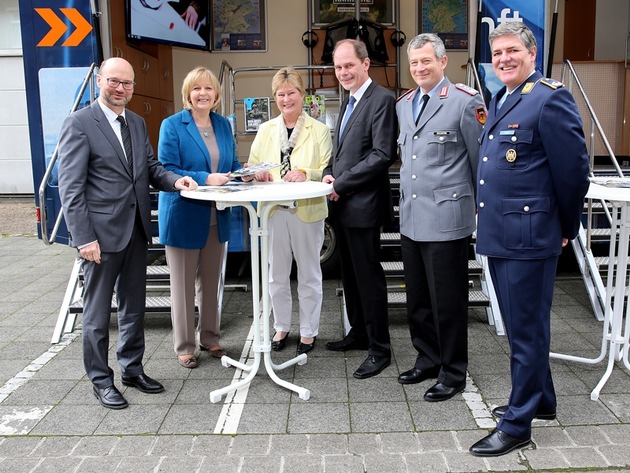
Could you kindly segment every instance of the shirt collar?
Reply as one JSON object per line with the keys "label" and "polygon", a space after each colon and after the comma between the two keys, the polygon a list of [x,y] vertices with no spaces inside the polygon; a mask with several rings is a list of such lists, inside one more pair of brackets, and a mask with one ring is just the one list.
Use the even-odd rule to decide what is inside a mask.
{"label": "shirt collar", "polygon": [[355,105],[357,104],[362,97],[372,81],[370,77],[368,77],[368,78],[357,91],[353,94],[352,95],[355,99]]}

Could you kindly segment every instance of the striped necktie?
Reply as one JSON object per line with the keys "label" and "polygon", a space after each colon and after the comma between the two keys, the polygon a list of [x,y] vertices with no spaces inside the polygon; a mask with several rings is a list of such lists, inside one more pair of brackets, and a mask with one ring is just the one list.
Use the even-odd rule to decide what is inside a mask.
{"label": "striped necktie", "polygon": [[117,119],[120,123],[122,140],[124,149],[128,164],[128,167],[133,180],[133,157],[132,144],[130,132],[129,128],[123,116],[119,115]]}

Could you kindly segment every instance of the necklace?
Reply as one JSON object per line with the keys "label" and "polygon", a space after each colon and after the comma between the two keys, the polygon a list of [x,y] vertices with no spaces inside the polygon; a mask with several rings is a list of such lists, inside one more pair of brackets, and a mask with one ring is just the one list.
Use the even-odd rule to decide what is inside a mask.
{"label": "necklace", "polygon": [[205,127],[199,127],[198,125],[198,129],[203,136],[207,138],[208,136],[209,138],[209,134],[212,129],[212,125]]}

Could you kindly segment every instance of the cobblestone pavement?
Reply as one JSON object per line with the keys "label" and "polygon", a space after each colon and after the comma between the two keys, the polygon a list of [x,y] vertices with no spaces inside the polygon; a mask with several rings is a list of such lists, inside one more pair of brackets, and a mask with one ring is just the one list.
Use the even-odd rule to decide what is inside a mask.
{"label": "cobblestone pavement", "polygon": [[[340,281],[327,279],[320,334],[306,364],[279,372],[280,377],[309,389],[312,397],[306,401],[272,381],[262,366],[252,384],[211,404],[208,392],[231,383],[242,374],[201,352],[199,368],[190,371],[179,366],[173,353],[169,314],[146,314],[146,372],[164,383],[166,392],[150,396],[122,386],[115,361],[116,323],[111,326],[110,363],[116,374],[116,383],[130,402],[130,407],[120,411],[105,410],[95,400],[82,366],[80,324],[57,345],[50,342],[76,252],[61,245],[45,246],[41,241],[18,230],[19,236],[0,236],[0,471],[13,472],[272,472],[346,472],[599,471],[630,471],[630,372],[618,361],[597,402],[589,397],[605,370],[605,362],[590,365],[553,359],[552,366],[558,397],[558,418],[554,421],[535,421],[532,445],[502,457],[487,459],[472,457],[467,448],[495,425],[489,409],[506,401],[510,386],[507,339],[496,334],[482,309],[469,310],[470,365],[466,392],[442,403],[425,403],[421,397],[431,382],[405,386],[396,383],[398,374],[412,366],[415,355],[409,339],[404,310],[390,310],[390,326],[393,348],[393,364],[375,378],[357,381],[351,375],[366,354],[362,352],[335,353],[323,349],[325,343],[343,335],[341,301],[336,291]],[[557,280],[552,322],[554,351],[596,357],[601,347],[602,325],[594,317],[580,279],[564,278]],[[231,284],[247,283],[246,277],[229,277],[222,313],[222,343],[232,357],[251,364],[252,293],[232,288]],[[277,364],[294,356],[299,329],[295,326],[286,350],[272,355]],[[0,234],[5,235],[5,221],[0,212]]]}

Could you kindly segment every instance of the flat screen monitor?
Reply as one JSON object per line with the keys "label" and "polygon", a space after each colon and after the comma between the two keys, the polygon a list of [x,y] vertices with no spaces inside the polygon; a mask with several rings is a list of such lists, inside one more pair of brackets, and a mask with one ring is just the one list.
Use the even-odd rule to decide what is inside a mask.
{"label": "flat screen monitor", "polygon": [[346,19],[330,24],[325,28],[326,34],[321,60],[325,64],[332,64],[333,60],[332,55],[335,45],[340,40],[349,38],[358,39],[365,43],[369,58],[376,63],[386,63],[389,59],[384,35],[385,27],[377,23],[367,20]]}
{"label": "flat screen monitor", "polygon": [[127,38],[132,39],[163,43],[181,47],[205,50],[210,50],[210,0],[183,0],[177,1],[155,0],[126,0]]}

